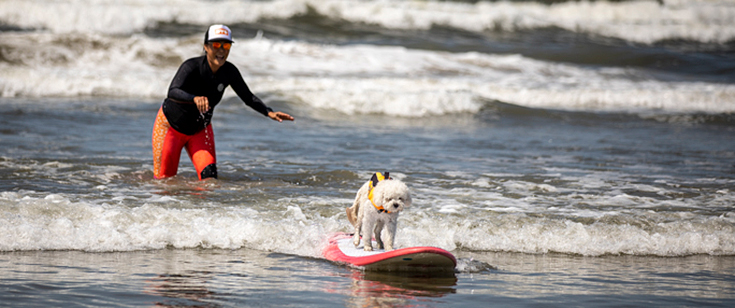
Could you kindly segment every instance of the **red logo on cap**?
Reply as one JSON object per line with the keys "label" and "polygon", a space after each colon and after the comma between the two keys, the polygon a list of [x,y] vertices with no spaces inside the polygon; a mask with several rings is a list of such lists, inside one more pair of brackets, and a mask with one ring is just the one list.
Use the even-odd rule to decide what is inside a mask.
{"label": "red logo on cap", "polygon": [[226,29],[222,28],[217,28],[219,29],[215,29],[215,34],[220,35],[229,35],[228,31]]}

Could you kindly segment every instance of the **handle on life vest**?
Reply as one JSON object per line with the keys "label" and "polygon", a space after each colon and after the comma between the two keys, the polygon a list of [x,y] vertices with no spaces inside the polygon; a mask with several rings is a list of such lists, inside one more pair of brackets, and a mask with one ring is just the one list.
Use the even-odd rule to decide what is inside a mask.
{"label": "handle on life vest", "polygon": [[378,182],[382,181],[386,179],[391,179],[388,172],[387,171],[382,174],[379,172],[376,173],[372,175],[370,189],[374,188],[378,183]]}

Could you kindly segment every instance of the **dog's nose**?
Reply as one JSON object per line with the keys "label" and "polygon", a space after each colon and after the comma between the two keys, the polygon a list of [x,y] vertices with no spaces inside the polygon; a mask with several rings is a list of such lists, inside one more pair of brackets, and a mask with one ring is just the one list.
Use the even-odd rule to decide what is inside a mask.
{"label": "dog's nose", "polygon": [[399,206],[399,204],[395,203],[393,205],[394,208],[398,208]]}

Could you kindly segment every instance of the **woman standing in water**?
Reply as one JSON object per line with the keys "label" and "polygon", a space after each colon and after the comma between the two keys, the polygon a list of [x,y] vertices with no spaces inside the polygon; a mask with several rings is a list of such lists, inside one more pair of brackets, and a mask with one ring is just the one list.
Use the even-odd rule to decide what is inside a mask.
{"label": "woman standing in water", "polygon": [[233,42],[231,31],[226,25],[212,25],[205,34],[204,47],[205,55],[186,60],[179,68],[171,83],[168,94],[159,111],[154,125],[152,138],[154,171],[154,178],[160,179],[176,175],[182,149],[186,149],[196,169],[199,179],[217,178],[216,158],[213,133],[211,123],[214,108],[220,101],[226,88],[230,85],[243,102],[258,112],[278,122],[295,120],[291,115],[281,112],[275,112],[252,93],[244,81],[238,69],[232,64],[226,61]]}

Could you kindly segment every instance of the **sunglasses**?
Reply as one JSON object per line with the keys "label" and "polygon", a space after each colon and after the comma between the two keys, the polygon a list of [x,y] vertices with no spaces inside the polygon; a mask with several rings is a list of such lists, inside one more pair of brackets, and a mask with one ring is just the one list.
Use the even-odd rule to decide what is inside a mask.
{"label": "sunglasses", "polygon": [[223,48],[226,50],[230,50],[232,43],[228,42],[211,42],[210,45],[215,49]]}

